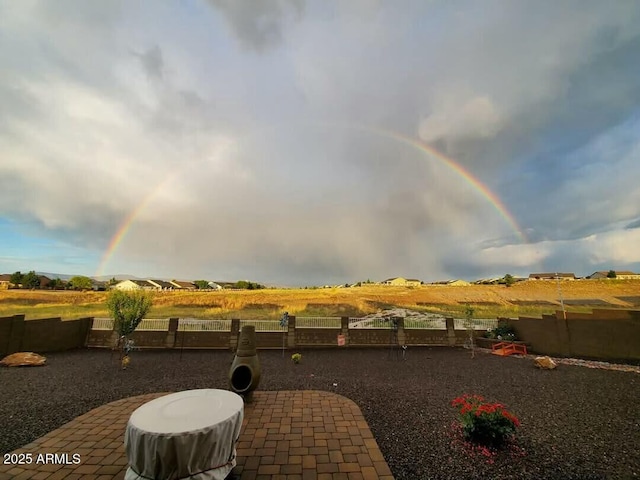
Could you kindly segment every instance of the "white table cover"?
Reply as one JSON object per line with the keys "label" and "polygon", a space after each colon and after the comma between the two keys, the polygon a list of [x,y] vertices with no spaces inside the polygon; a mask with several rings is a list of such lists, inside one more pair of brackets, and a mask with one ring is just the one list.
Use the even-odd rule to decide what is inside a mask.
{"label": "white table cover", "polygon": [[124,442],[129,464],[125,480],[152,479],[172,480],[177,479],[224,480],[236,464],[236,443],[239,437],[243,419],[243,399],[231,391],[212,389],[201,389],[180,392],[155,399],[141,406],[132,413],[126,429]]}

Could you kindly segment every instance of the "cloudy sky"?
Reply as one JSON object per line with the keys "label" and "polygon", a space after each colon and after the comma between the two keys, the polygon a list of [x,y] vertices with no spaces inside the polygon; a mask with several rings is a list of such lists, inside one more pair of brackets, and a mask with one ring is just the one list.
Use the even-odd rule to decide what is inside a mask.
{"label": "cloudy sky", "polygon": [[640,270],[640,3],[632,1],[426,1],[184,0],[176,2],[136,1],[0,0],[0,273],[34,270],[60,273],[226,280],[247,279],[271,284],[309,285],[403,276],[427,281],[527,274],[534,271],[569,271],[584,276],[600,269]]}

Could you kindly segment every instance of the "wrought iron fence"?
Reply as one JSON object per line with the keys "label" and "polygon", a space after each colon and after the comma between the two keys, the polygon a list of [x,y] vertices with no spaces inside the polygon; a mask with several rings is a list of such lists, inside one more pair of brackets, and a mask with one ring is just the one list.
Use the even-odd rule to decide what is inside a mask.
{"label": "wrought iron fence", "polygon": [[496,328],[498,324],[498,319],[472,319],[469,321],[466,319],[454,319],[454,330],[466,330],[472,326],[474,330],[486,330]]}
{"label": "wrought iron fence", "polygon": [[137,327],[136,330],[139,331],[168,331],[169,327],[169,319],[143,319]]}
{"label": "wrought iron fence", "polygon": [[209,331],[230,332],[232,320],[207,320],[187,318],[185,319],[180,319],[178,325],[178,331],[185,331],[194,332]]}
{"label": "wrought iron fence", "polygon": [[255,332],[283,332],[287,331],[288,327],[286,326],[282,326],[279,320],[240,320],[240,329],[246,325],[251,325],[255,326]]}
{"label": "wrought iron fence", "polygon": [[341,328],[341,317],[296,317],[295,324],[296,328],[333,328],[331,329]]}
{"label": "wrought iron fence", "polygon": [[92,327],[93,330],[105,330],[112,331],[114,326],[114,319],[110,318],[94,318],[93,324]]}
{"label": "wrought iron fence", "polygon": [[391,318],[365,318],[349,317],[349,329],[392,329],[394,324]]}
{"label": "wrought iron fence", "polygon": [[446,330],[446,321],[444,317],[440,318],[417,319],[409,318],[404,318],[404,329],[427,329]]}

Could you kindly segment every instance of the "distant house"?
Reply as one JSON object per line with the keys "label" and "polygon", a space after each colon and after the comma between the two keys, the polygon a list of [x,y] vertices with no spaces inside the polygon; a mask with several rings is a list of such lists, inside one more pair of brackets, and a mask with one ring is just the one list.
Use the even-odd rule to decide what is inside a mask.
{"label": "distant house", "polygon": [[486,278],[477,280],[472,283],[477,284],[482,284],[487,285],[498,284],[502,279],[502,277],[493,277],[489,278]]}
{"label": "distant house", "polygon": [[459,279],[455,279],[457,280],[451,280],[445,283],[448,285],[451,286],[465,286],[470,285],[470,283],[466,281]]}
{"label": "distant house", "polygon": [[[640,274],[635,273],[630,271],[615,271],[616,276],[615,277],[616,279],[620,279],[624,280],[629,279],[640,279]],[[598,271],[587,277],[589,279],[607,279],[610,271]]]}
{"label": "distant house", "polygon": [[174,285],[176,289],[183,290],[194,290],[197,288],[195,284],[191,282],[186,281],[182,281],[172,280],[170,283]]}
{"label": "distant house", "polygon": [[554,280],[557,278],[561,280],[576,280],[576,277],[574,273],[531,273],[528,278],[530,280]]}
{"label": "distant house", "polygon": [[147,280],[149,283],[156,287],[156,289],[161,290],[171,290],[175,289],[175,286],[170,282],[165,281],[161,280]]}
{"label": "distant house", "polygon": [[418,286],[422,285],[422,281],[417,279],[408,279],[401,277],[390,278],[385,280],[381,283],[382,285],[397,286]]}
{"label": "distant house", "polygon": [[[223,288],[223,286],[221,284],[211,281],[209,283],[208,281],[209,288],[213,289],[214,290],[222,290]],[[234,284],[228,284],[228,288],[233,288]]]}
{"label": "distant house", "polygon": [[0,289],[7,289],[12,285],[10,281],[11,274],[3,274],[1,275],[0,276]]}
{"label": "distant house", "polygon": [[129,291],[134,290],[157,290],[158,288],[157,286],[151,283],[146,280],[125,280],[120,282],[113,286],[114,289]]}
{"label": "distant house", "polygon": [[38,275],[38,278],[40,283],[38,288],[42,289],[47,288],[49,288],[50,282],[51,284],[51,279],[43,275]]}

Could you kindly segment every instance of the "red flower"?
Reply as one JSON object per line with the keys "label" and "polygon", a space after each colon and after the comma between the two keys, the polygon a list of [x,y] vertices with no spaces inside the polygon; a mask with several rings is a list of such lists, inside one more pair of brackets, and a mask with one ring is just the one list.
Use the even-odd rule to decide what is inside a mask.
{"label": "red flower", "polygon": [[512,422],[515,426],[520,426],[520,423],[517,417],[513,415],[506,411],[502,411],[502,416],[506,418]]}

